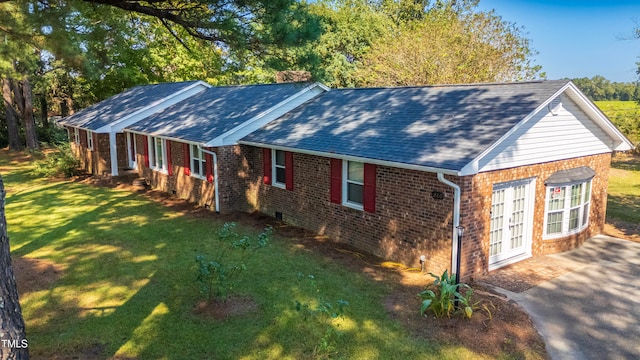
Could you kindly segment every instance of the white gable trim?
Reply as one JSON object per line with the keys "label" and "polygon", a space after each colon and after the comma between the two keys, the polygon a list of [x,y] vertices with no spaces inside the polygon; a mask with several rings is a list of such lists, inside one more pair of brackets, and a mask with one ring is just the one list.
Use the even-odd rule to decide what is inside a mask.
{"label": "white gable trim", "polygon": [[211,88],[211,85],[202,81],[198,81],[170,95],[156,101],[128,115],[109,124],[94,130],[97,133],[101,133],[122,132],[125,127],[140,121],[149,116],[165,109],[170,106],[175,104],[196,94],[207,88]]}
{"label": "white gable trim", "polygon": [[300,91],[250,119],[209,141],[204,145],[207,147],[213,147],[237,144],[240,139],[257,130],[268,123],[282,116],[306,102],[312,99],[323,92],[331,90],[328,87],[320,83],[313,83]]}
{"label": "white gable trim", "polygon": [[[633,149],[633,145],[611,122],[572,82],[569,82],[561,88],[541,104],[533,111],[473,160],[462,168],[459,174],[463,176],[477,174],[479,171],[479,165],[485,157],[492,153],[495,148],[502,145],[506,141],[516,132],[524,126],[546,108],[550,106],[551,102],[558,98],[562,93],[566,93],[587,116],[612,139],[611,143],[607,145],[610,151],[624,151]],[[551,159],[555,161],[560,159]]]}

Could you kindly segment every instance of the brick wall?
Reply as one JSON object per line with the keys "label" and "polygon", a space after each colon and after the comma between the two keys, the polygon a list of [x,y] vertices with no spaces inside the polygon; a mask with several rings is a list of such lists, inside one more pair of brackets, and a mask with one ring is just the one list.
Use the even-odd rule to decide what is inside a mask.
{"label": "brick wall", "polygon": [[[418,257],[423,254],[427,256],[427,271],[439,273],[451,266],[453,189],[439,182],[435,174],[377,165],[376,213],[369,213],[329,202],[330,162],[328,158],[294,153],[294,191],[263,184],[262,149],[242,145],[243,161],[248,164],[243,182],[247,188],[247,209],[259,211],[271,216],[281,212],[284,221],[327,236],[335,241],[346,243],[381,257],[413,266],[418,266]],[[532,253],[536,255],[568,250],[581,244],[587,238],[601,232],[604,225],[610,154],[599,155],[484,173],[463,177],[446,176],[461,187],[461,223],[466,229],[462,254],[461,273],[464,279],[487,273],[491,199],[494,184],[536,177],[535,190]],[[550,240],[542,240],[546,189],[543,181],[554,172],[586,165],[598,173],[593,180],[589,227],[576,235]],[[444,193],[444,199],[436,200],[431,197],[432,190]]]}
{"label": "brick wall", "polygon": [[[377,166],[376,207],[375,214],[361,211],[330,202],[330,158],[293,153],[294,190],[290,191],[263,183],[262,149],[248,146],[242,146],[243,160],[248,164],[245,181],[247,188],[247,200],[249,209],[257,210],[271,216],[280,211],[284,221],[327,236],[335,241],[349,244],[365,251],[393,261],[397,261],[413,266],[419,266],[419,255],[427,255],[427,271],[442,272],[450,266],[453,195],[452,189],[438,181],[435,174],[382,166]],[[444,200],[434,200],[431,195],[432,191],[439,191],[445,194]]]}
{"label": "brick wall", "polygon": [[[462,253],[461,273],[470,276],[477,274],[485,274],[488,268],[491,197],[494,184],[536,177],[535,186],[534,215],[532,241],[532,256],[564,251],[577,247],[590,237],[602,232],[605,221],[609,168],[611,157],[610,153],[598,155],[552,162],[517,168],[481,173],[474,176],[455,180],[463,189],[461,204],[461,223],[466,229],[464,240],[465,246]],[[597,173],[592,182],[592,187],[589,224],[585,230],[573,235],[556,239],[543,240],[546,193],[544,182],[550,175],[557,171],[575,168],[582,166],[589,166]]]}
{"label": "brick wall", "polygon": [[[79,129],[80,139],[80,144],[75,143],[74,131],[72,127],[67,127],[70,137],[69,137],[72,150],[78,160],[80,161],[81,169],[91,174],[98,175],[111,174],[111,166],[110,145],[109,134],[99,133],[93,133],[93,150],[88,149],[86,130]],[[126,141],[123,134],[117,134],[116,137],[118,152],[118,169],[122,170],[128,167],[126,151]]]}
{"label": "brick wall", "polygon": [[[172,174],[156,171],[145,166],[144,153],[147,143],[147,136],[136,135],[136,140],[138,172],[142,177],[146,178],[152,187],[199,205],[209,207],[215,211],[215,190],[214,183],[195,176],[185,175],[185,157],[183,143],[174,141],[167,141],[167,146],[170,146]],[[238,173],[241,162],[239,158],[239,146],[226,146],[210,149],[218,156],[218,179],[220,212],[224,213],[246,208],[245,194]]]}

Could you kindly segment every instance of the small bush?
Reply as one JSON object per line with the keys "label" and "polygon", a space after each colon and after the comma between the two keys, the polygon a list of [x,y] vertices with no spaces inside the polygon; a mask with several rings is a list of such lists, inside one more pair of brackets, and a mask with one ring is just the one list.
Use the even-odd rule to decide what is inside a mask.
{"label": "small bush", "polygon": [[[453,312],[462,312],[466,318],[470,318],[473,314],[473,310],[474,304],[470,304],[473,291],[469,285],[462,283],[456,285],[454,276],[449,276],[447,270],[440,276],[430,273],[431,276],[435,278],[433,285],[418,294],[423,300],[420,312],[423,316],[427,310],[433,312],[436,317],[441,317],[445,315],[449,318]],[[466,289],[464,296],[460,292],[461,289]]]}
{"label": "small bush", "polygon": [[34,175],[44,177],[54,177],[61,176],[66,178],[74,176],[79,174],[79,168],[80,164],[73,154],[69,142],[60,144],[54,146],[55,150],[47,155],[45,159],[35,162],[35,166],[32,172]]}
{"label": "small bush", "polygon": [[242,271],[247,270],[244,261],[249,251],[255,251],[268,245],[273,229],[268,227],[259,235],[255,244],[250,237],[245,235],[241,236],[235,232],[237,224],[233,223],[225,223],[218,232],[218,239],[220,243],[217,248],[218,252],[209,259],[203,255],[196,255],[197,270],[198,274],[195,280],[200,284],[202,293],[210,300],[214,297],[225,297],[235,284],[235,280]]}

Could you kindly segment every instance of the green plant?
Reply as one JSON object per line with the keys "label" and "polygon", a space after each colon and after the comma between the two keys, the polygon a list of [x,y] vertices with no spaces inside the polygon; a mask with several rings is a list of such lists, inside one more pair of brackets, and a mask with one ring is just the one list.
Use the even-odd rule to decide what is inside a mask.
{"label": "green plant", "polygon": [[[417,295],[423,299],[421,307],[420,314],[423,316],[428,309],[437,317],[445,316],[450,317],[452,313],[459,311],[463,313],[465,317],[470,318],[473,314],[474,304],[470,303],[473,291],[469,285],[462,283],[456,284],[454,275],[450,276],[446,269],[440,277],[430,272],[431,276],[435,278],[432,288],[427,288]],[[460,294],[460,289],[467,289],[464,295]]]}
{"label": "green plant", "polygon": [[[345,307],[350,304],[346,301],[340,299],[334,302],[325,300],[320,296],[314,301],[315,305],[308,303],[304,303],[297,300],[295,302],[296,311],[302,315],[304,321],[312,320],[325,330],[318,339],[313,351],[313,358],[322,358],[329,357],[336,354],[337,339],[344,334],[335,328],[330,321],[343,316]],[[315,276],[298,273],[298,278],[300,281],[305,279],[309,280],[309,284],[313,293],[321,293],[315,280]]]}
{"label": "green plant", "polygon": [[249,251],[254,251],[267,246],[273,230],[270,226],[264,229],[264,231],[258,235],[257,242],[254,243],[248,235],[241,236],[235,231],[237,224],[233,223],[225,223],[218,232],[219,252],[213,256],[212,260],[207,259],[204,255],[196,255],[196,259],[198,273],[196,280],[201,286],[201,292],[206,295],[207,299],[211,300],[214,296],[225,297],[234,286],[238,275],[247,268],[244,261]]}
{"label": "green plant", "polygon": [[34,175],[42,177],[52,177],[56,176],[71,177],[79,174],[79,169],[80,163],[75,157],[72,151],[69,143],[62,143],[54,146],[54,151],[50,153],[42,160],[35,162],[32,172]]}

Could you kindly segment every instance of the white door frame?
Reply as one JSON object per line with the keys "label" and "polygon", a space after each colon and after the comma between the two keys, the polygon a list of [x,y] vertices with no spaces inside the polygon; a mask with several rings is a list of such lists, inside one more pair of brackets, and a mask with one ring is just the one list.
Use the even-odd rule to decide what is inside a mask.
{"label": "white door frame", "polygon": [[[535,178],[529,178],[513,181],[494,184],[492,192],[492,202],[494,197],[495,191],[505,190],[502,208],[495,210],[504,212],[495,220],[491,212],[490,219],[489,258],[489,271],[519,261],[532,256],[532,242],[535,194]],[[522,231],[522,245],[515,249],[517,250],[512,249],[512,239],[513,231]],[[499,237],[501,241],[501,249],[495,255],[491,255],[492,238],[495,236]],[[523,203],[514,202],[514,190],[524,185]],[[514,214],[514,207],[520,207],[521,214]],[[513,218],[522,216],[521,222]],[[492,210],[494,210],[494,204],[492,203]],[[499,227],[494,229],[494,225]]]}
{"label": "white door frame", "polygon": [[[137,170],[137,146],[135,140],[135,133],[125,132],[127,151],[127,156],[129,167],[130,168],[136,170]],[[133,146],[133,154],[131,153],[132,149]]]}

